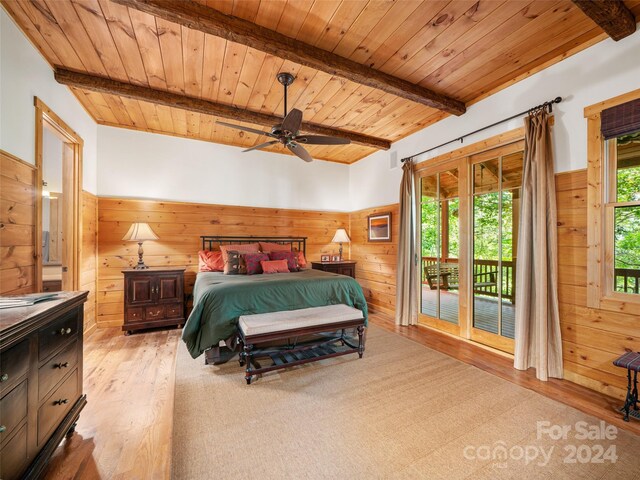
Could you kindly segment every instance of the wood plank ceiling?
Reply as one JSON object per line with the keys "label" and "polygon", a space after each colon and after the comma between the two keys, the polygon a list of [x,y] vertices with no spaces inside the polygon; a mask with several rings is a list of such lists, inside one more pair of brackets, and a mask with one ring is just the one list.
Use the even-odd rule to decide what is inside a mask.
{"label": "wood plank ceiling", "polygon": [[[283,92],[274,75],[285,70],[298,77],[289,90],[289,106],[303,110],[305,121],[382,138],[394,142],[446,117],[447,113],[201,32],[106,0],[1,0],[4,7],[51,65],[273,115],[282,115]],[[607,37],[599,27],[569,0],[360,0],[197,0],[201,4],[254,23],[389,74],[462,101],[469,105]],[[187,137],[246,147],[265,141],[264,137],[217,125],[214,116],[77,88],[71,90],[94,119],[101,124]],[[316,158],[350,164],[376,151],[371,147],[353,144],[346,146],[308,146],[308,150]],[[640,12],[640,0],[624,0],[637,19]],[[268,150],[288,153],[280,144]],[[263,126],[237,122],[264,130]]]}

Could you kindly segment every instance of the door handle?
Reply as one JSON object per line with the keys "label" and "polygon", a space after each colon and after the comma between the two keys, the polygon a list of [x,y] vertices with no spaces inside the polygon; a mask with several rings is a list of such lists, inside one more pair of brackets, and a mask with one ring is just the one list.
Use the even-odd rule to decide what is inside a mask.
{"label": "door handle", "polygon": [[63,266],[62,268],[62,272],[66,272],[64,273],[68,272],[68,268],[67,266]]}

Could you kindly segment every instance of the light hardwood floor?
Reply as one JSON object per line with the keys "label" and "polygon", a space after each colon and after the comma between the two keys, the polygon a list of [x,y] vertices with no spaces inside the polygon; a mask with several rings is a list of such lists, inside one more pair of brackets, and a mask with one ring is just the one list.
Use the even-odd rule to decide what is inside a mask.
{"label": "light hardwood floor", "polygon": [[[176,349],[179,345],[180,330],[153,331],[126,336],[117,328],[97,329],[85,342],[85,379],[84,388],[89,403],[81,415],[75,435],[59,446],[45,475],[46,479],[161,479],[170,477],[171,443]],[[612,424],[640,435],[640,422],[624,423],[615,409],[620,402],[570,382],[554,380],[544,383],[536,380],[533,371],[521,372],[513,369],[511,360],[477,346],[422,327],[396,327],[388,316],[372,313],[370,322],[387,330],[392,331],[486,371],[605,420]]]}

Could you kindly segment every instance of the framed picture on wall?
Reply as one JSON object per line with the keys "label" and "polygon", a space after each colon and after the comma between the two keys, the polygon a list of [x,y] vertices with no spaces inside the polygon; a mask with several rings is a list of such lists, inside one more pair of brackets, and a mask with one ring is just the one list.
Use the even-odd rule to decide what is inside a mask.
{"label": "framed picture on wall", "polygon": [[330,260],[330,255],[321,255],[321,262],[329,262]]}
{"label": "framed picture on wall", "polygon": [[391,241],[391,212],[385,212],[387,213],[376,214],[368,216],[368,241],[373,242],[387,242]]}

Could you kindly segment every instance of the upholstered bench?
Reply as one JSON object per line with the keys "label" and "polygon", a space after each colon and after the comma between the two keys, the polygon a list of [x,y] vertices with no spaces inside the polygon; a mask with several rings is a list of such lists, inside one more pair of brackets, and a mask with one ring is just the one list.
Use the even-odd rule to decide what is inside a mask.
{"label": "upholstered bench", "polygon": [[[240,316],[238,323],[238,337],[241,348],[240,357],[240,366],[246,366],[245,379],[249,385],[253,376],[270,371],[352,353],[357,353],[361,359],[364,352],[364,331],[365,321],[362,311],[346,305],[341,304],[287,311]],[[356,328],[358,335],[357,346],[346,333],[346,330]],[[258,361],[259,357],[271,359],[271,365],[261,366]],[[266,343],[277,345],[259,349],[255,346]]]}
{"label": "upholstered bench", "polygon": [[[640,416],[638,413],[638,387],[637,383],[638,371],[640,371],[640,352],[627,352],[613,362],[613,365],[627,369],[628,384],[625,404],[622,409],[625,413],[624,420],[629,422],[629,414],[640,420]],[[633,384],[632,381],[632,371],[634,372],[633,377]],[[634,411],[630,411],[632,407]]]}

